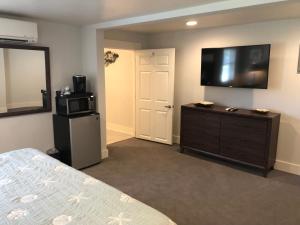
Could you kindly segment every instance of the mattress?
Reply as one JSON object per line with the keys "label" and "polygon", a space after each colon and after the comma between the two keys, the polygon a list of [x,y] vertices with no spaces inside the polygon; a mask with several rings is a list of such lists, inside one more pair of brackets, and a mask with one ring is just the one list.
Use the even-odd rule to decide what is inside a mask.
{"label": "mattress", "polygon": [[23,149],[1,154],[0,155],[0,224],[29,225],[64,225],[68,224],[85,225],[176,225],[167,216],[112,187],[81,172],[74,169],[34,149]]}

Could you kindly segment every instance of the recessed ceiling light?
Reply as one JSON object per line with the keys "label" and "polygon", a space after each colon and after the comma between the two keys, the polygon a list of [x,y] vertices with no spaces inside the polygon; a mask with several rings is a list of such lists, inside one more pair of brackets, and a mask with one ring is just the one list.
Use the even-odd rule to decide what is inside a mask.
{"label": "recessed ceiling light", "polygon": [[190,21],[186,22],[186,25],[189,26],[194,26],[198,24],[198,22],[193,20],[194,21]]}

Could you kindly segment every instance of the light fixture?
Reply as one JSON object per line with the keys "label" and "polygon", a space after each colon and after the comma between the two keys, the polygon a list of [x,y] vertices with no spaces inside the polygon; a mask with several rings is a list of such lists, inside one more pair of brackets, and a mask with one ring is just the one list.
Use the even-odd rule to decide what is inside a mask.
{"label": "light fixture", "polygon": [[198,22],[194,20],[193,20],[186,22],[186,25],[189,26],[194,26],[198,24]]}

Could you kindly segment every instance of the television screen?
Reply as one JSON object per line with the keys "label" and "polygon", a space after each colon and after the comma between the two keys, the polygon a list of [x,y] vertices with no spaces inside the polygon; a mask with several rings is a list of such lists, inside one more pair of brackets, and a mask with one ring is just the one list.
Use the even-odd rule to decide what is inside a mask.
{"label": "television screen", "polygon": [[236,87],[241,88],[250,88],[267,89],[268,83],[269,58],[271,45],[266,45],[242,46],[237,47],[217,48],[208,48],[202,49],[201,76],[201,85],[206,86]]}

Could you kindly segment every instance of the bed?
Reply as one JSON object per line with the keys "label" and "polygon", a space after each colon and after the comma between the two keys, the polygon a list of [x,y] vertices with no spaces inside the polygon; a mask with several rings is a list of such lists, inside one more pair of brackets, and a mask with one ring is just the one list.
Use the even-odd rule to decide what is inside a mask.
{"label": "bed", "polygon": [[34,149],[24,149],[0,154],[0,224],[29,225],[64,225],[68,224],[85,225],[176,225],[167,216],[106,184],[70,167]]}

